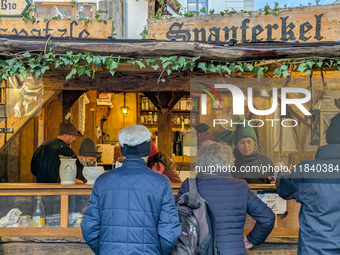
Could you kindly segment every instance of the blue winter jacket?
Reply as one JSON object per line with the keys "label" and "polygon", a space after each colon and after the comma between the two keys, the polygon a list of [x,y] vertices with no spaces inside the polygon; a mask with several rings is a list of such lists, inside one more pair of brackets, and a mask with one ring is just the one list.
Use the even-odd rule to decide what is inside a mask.
{"label": "blue winter jacket", "polygon": [[290,175],[279,176],[276,183],[277,191],[281,197],[288,200],[293,199],[301,203],[299,218],[299,227],[300,225],[299,237],[298,254],[303,255],[311,255],[315,254],[322,255],[331,255],[340,254],[340,159],[340,144],[330,144],[319,148],[313,161],[304,161],[297,165]]}
{"label": "blue winter jacket", "polygon": [[[247,213],[257,221],[252,231],[248,234],[247,238],[252,244],[257,245],[263,243],[274,227],[275,216],[271,209],[258,198],[250,189],[246,181],[239,179],[218,177],[218,178],[205,178],[197,178],[198,191],[201,196],[208,202],[211,207],[216,219],[217,233],[217,246],[221,255],[245,255],[246,252],[243,234]],[[182,194],[188,192],[188,183],[185,179],[177,196],[178,199]]]}
{"label": "blue winter jacket", "polygon": [[181,232],[181,228],[170,182],[167,177],[148,168],[142,158],[126,158],[122,167],[103,174],[97,179],[94,185],[89,203],[84,215],[81,225],[83,237],[95,254],[102,254],[106,255],[113,254],[117,255],[132,254],[165,255],[169,254],[175,245]]}

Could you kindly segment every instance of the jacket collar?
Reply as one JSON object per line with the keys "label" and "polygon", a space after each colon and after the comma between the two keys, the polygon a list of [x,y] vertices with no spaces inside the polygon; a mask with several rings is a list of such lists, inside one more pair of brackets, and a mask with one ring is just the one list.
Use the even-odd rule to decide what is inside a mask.
{"label": "jacket collar", "polygon": [[321,147],[317,150],[315,158],[322,158],[326,159],[331,158],[340,158],[340,152],[339,154],[340,148],[340,144],[329,144]]}
{"label": "jacket collar", "polygon": [[146,166],[146,163],[143,158],[130,158],[128,157],[124,159],[123,166],[130,166],[141,165]]}

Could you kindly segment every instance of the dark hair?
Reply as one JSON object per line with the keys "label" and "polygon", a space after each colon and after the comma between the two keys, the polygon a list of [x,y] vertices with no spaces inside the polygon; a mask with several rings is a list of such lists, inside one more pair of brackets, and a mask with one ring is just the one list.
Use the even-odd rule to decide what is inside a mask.
{"label": "dark hair", "polygon": [[159,151],[158,153],[157,153],[153,156],[148,158],[147,165],[150,169],[156,163],[162,163],[164,165],[165,169],[164,171],[168,171],[172,169],[174,166],[174,165],[171,159],[163,153]]}

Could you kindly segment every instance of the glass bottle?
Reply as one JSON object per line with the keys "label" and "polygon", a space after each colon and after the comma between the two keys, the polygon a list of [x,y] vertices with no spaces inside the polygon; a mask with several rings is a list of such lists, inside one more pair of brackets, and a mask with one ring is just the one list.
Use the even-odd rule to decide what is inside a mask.
{"label": "glass bottle", "polygon": [[44,227],[45,225],[45,213],[41,198],[41,196],[36,196],[36,203],[33,212],[33,227]]}
{"label": "glass bottle", "polygon": [[141,104],[141,109],[144,110],[145,108],[145,99],[146,98],[142,97]]}
{"label": "glass bottle", "polygon": [[151,124],[153,123],[152,112],[149,112],[148,119],[148,123],[152,123]]}
{"label": "glass bottle", "polygon": [[32,227],[33,225],[32,219],[30,215],[22,215],[24,216],[20,216],[19,223],[19,227]]}
{"label": "glass bottle", "polygon": [[145,110],[149,110],[149,101],[146,97],[145,100]]}
{"label": "glass bottle", "polygon": [[154,112],[153,121],[155,123],[157,123],[158,119],[157,112]]}

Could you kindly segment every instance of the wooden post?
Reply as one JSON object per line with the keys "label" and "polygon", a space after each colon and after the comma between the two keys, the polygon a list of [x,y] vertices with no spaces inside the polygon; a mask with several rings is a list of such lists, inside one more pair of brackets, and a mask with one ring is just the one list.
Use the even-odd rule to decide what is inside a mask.
{"label": "wooden post", "polygon": [[158,142],[158,147],[159,151],[161,151],[166,155],[171,158],[172,156],[173,150],[173,146],[171,146],[173,138],[172,129],[172,110],[169,110],[163,114],[161,110],[158,110]]}
{"label": "wooden post", "polygon": [[185,92],[143,92],[144,95],[150,99],[153,104],[154,104],[158,111],[158,141],[159,139],[158,147],[159,151],[161,151],[166,155],[171,158],[172,156],[172,136],[173,138],[172,129],[172,109],[177,102],[185,95],[189,93]]}
{"label": "wooden post", "polygon": [[67,195],[61,195],[61,210],[60,227],[65,228],[69,227],[68,226],[68,222],[69,204],[69,196]]}

